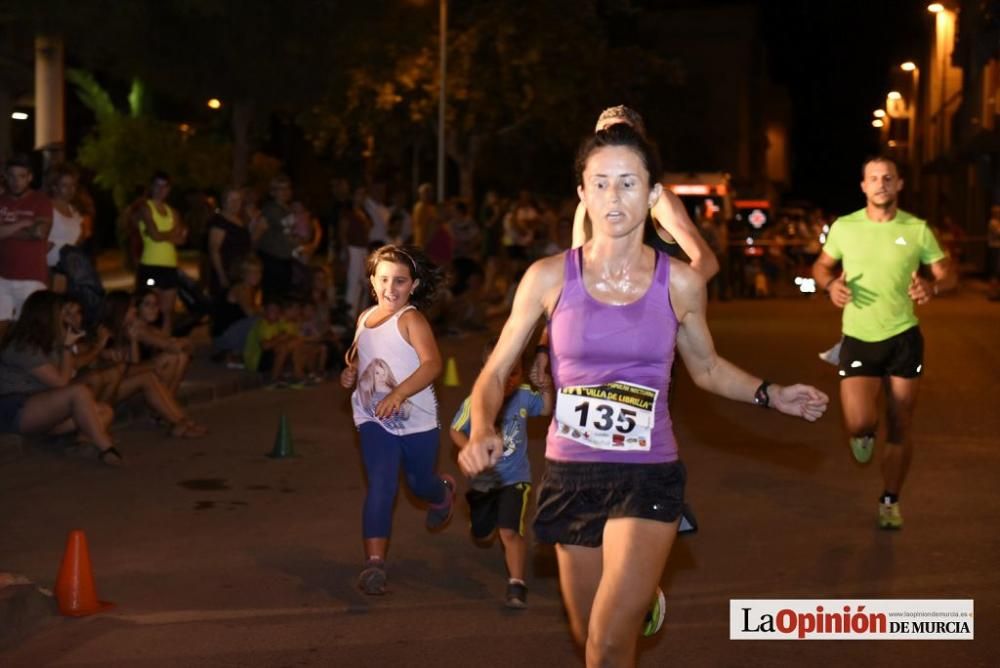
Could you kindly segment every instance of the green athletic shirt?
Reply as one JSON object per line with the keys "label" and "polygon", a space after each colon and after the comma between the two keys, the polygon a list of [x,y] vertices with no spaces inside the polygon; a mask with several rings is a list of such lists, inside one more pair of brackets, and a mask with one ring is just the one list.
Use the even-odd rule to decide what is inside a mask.
{"label": "green athletic shirt", "polygon": [[922,264],[930,264],[943,259],[945,255],[925,221],[901,210],[889,222],[870,221],[865,208],[837,219],[830,229],[823,251],[832,258],[842,261],[845,279],[852,292],[852,299],[844,308],[842,331],[845,335],[868,342],[882,341],[910,329],[918,323],[908,291],[912,273]]}

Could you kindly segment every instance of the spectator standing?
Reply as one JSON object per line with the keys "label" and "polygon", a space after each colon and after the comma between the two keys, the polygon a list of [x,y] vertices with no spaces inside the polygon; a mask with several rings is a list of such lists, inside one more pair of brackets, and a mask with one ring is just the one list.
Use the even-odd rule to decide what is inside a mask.
{"label": "spectator standing", "polygon": [[389,237],[388,231],[391,209],[383,204],[385,191],[385,186],[381,184],[375,184],[370,191],[365,190],[366,195],[362,206],[372,223],[369,233],[369,243],[373,246],[383,246]]}
{"label": "spectator standing", "polygon": [[291,208],[292,196],[291,180],[286,176],[280,175],[272,179],[270,191],[271,199],[263,206],[261,223],[264,227],[257,242],[257,248],[263,270],[263,291],[266,299],[279,299],[290,291],[293,277],[293,253],[298,244],[293,235],[295,216]]}
{"label": "spectator standing", "polygon": [[48,278],[47,252],[49,231],[52,225],[52,204],[45,195],[31,188],[33,173],[28,156],[17,155],[8,160],[5,170],[6,191],[0,197],[0,335],[10,321],[15,320],[26,299],[34,292],[45,289]]}
{"label": "spectator standing", "polygon": [[433,200],[433,187],[429,182],[419,185],[418,192],[418,200],[414,207],[412,219],[413,231],[413,244],[422,249],[427,243],[433,233],[437,218],[437,208]]}
{"label": "spectator standing", "polygon": [[327,263],[332,265],[340,250],[339,245],[341,220],[344,214],[353,207],[351,191],[347,179],[337,177],[331,180],[332,201],[324,217],[324,224],[326,236],[327,252]]}
{"label": "spectator standing", "polygon": [[[407,199],[405,191],[399,190],[393,194],[393,205],[390,210],[390,239],[387,243],[398,244],[407,244],[411,243],[413,234],[413,219],[407,208]],[[394,226],[392,221],[396,221]]]}
{"label": "spectator standing", "polygon": [[345,212],[341,219],[341,247],[347,250],[347,267],[345,301],[350,316],[353,321],[360,311],[365,295],[365,284],[367,280],[365,264],[371,222],[366,213],[363,206],[366,195],[364,188],[358,188],[355,192],[352,209]]}
{"label": "spectator standing", "polygon": [[244,258],[252,253],[252,242],[249,230],[241,214],[243,207],[243,194],[239,189],[229,188],[222,193],[221,207],[210,220],[208,224],[208,247],[210,262],[209,291],[213,303],[224,297],[232,282],[233,273],[239,269],[239,264]]}
{"label": "spectator standing", "polygon": [[461,200],[454,203],[455,216],[451,225],[451,229],[454,240],[454,258],[465,258],[478,261],[481,257],[482,245],[482,235],[478,223],[469,214],[469,209],[466,203]]}
{"label": "spectator standing", "polygon": [[137,286],[152,288],[157,295],[163,316],[162,329],[168,336],[172,331],[174,311],[179,286],[177,254],[177,245],[183,243],[186,237],[186,231],[176,210],[167,203],[171,188],[170,177],[161,171],[152,177],[149,196],[137,213],[142,245],[142,252],[137,274]]}

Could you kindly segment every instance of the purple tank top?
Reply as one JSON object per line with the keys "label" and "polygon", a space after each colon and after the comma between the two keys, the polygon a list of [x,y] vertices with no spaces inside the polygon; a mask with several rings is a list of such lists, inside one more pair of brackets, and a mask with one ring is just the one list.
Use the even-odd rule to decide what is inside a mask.
{"label": "purple tank top", "polygon": [[547,435],[546,458],[557,461],[627,463],[658,463],[674,461],[679,457],[667,400],[678,325],[669,297],[669,257],[658,251],[653,281],[643,297],[627,305],[609,305],[598,301],[587,292],[582,275],[582,249],[573,249],[565,253],[565,278],[561,295],[549,322],[551,367],[557,396],[556,409]]}

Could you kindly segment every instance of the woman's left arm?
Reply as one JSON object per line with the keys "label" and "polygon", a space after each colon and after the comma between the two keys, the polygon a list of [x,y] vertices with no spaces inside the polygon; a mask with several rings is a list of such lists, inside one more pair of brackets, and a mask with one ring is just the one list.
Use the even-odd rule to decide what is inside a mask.
{"label": "woman's left arm", "polygon": [[409,376],[397,385],[377,406],[375,411],[376,417],[385,418],[398,411],[403,402],[432,383],[442,370],[442,364],[439,350],[431,328],[425,317],[418,310],[412,309],[400,317],[398,322],[402,336],[413,346],[420,361],[418,368]]}
{"label": "woman's left arm", "polygon": [[218,279],[220,285],[225,288],[229,288],[229,281],[227,273],[222,260],[221,251],[226,235],[226,231],[219,227],[212,227],[209,232],[208,244],[211,263]]}
{"label": "woman's left arm", "polygon": [[762,387],[763,381],[734,365],[717,354],[706,320],[706,289],[704,281],[695,270],[677,261],[671,261],[670,294],[678,320],[677,348],[694,382],[701,388],[729,399],[771,407],[785,414],[801,417],[811,422],[816,420],[825,412],[829,399],[826,394],[813,387],[805,385],[783,386],[769,383],[764,389],[764,397],[757,397],[757,390]]}

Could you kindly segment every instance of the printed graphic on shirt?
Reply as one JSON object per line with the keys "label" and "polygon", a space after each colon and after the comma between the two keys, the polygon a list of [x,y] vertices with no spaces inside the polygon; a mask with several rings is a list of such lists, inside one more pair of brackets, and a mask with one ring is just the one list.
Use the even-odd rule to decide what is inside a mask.
{"label": "printed graphic on shirt", "polygon": [[410,415],[412,404],[408,399],[402,403],[399,410],[387,418],[376,418],[375,409],[380,402],[397,387],[398,383],[388,363],[380,358],[374,358],[358,379],[358,389],[360,404],[368,415],[382,423],[387,429],[392,430],[403,428]]}
{"label": "printed graphic on shirt", "polygon": [[558,393],[555,414],[556,428],[561,436],[593,448],[608,450],[649,450],[654,421],[655,408],[659,390],[628,382],[617,381],[599,385],[563,387]]}

